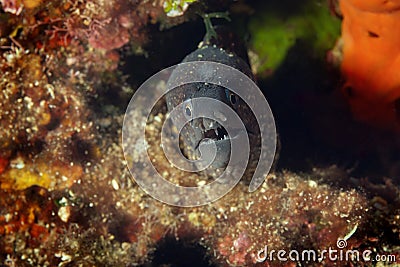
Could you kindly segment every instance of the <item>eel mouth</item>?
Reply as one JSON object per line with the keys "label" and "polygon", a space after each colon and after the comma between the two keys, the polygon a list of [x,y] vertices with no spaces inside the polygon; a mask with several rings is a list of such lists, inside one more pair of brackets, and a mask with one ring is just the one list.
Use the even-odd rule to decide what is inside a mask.
{"label": "eel mouth", "polygon": [[207,138],[212,139],[218,141],[222,140],[229,139],[229,136],[226,130],[222,127],[217,127],[205,131],[204,134],[204,138]]}
{"label": "eel mouth", "polygon": [[228,134],[227,130],[218,123],[218,122],[210,120],[206,122],[203,120],[200,124],[199,128],[203,131],[202,132],[200,140],[197,140],[195,148],[196,151],[199,147],[200,143],[204,141],[204,139],[209,139],[205,142],[209,143],[214,142],[218,146],[226,146],[230,141],[232,137]]}

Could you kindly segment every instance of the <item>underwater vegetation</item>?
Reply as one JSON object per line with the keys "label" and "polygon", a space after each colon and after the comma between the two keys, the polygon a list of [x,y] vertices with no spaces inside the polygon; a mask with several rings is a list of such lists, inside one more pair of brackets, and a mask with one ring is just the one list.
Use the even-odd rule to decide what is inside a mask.
{"label": "underwater vegetation", "polygon": [[298,42],[304,42],[311,47],[317,57],[322,58],[333,46],[337,38],[340,34],[340,20],[331,14],[330,10],[323,7],[322,1],[303,1],[300,8],[288,12],[284,9],[276,13],[276,3],[266,1],[261,7],[266,11],[257,13],[255,16],[251,16],[249,24],[249,31],[251,35],[250,47],[257,57],[253,63],[255,70],[260,77],[264,77],[274,72],[284,61],[290,49]]}
{"label": "underwater vegetation", "polygon": [[170,17],[182,16],[185,12],[191,3],[198,1],[196,0],[182,0],[184,1],[178,0],[169,0],[165,1],[164,1],[163,5],[166,15]]}
{"label": "underwater vegetation", "polygon": [[[348,249],[371,250],[374,255],[395,255],[395,264],[400,262],[400,208],[398,139],[378,138],[379,146],[371,148],[376,143],[363,140],[363,136],[372,133],[350,120],[344,125],[334,119],[322,120],[351,113],[339,113],[323,101],[327,91],[336,93],[339,71],[354,90],[354,101],[370,100],[375,93],[383,96],[371,101],[376,112],[383,105],[382,117],[397,104],[396,79],[392,53],[398,45],[385,38],[390,45],[375,36],[385,34],[371,27],[372,35],[364,37],[381,43],[361,49],[352,48],[348,42],[358,24],[348,28],[349,10],[360,13],[380,6],[373,1],[365,8],[360,1],[341,1],[342,22],[330,12],[328,3],[324,1],[272,1],[117,0],[0,0],[0,266],[197,266],[185,255],[195,255],[199,266],[374,266],[369,262],[296,261],[283,263],[277,260],[256,263],[257,252],[266,245],[271,249],[321,249],[336,245],[339,238],[346,238]],[[229,11],[232,22],[219,21],[215,23],[242,24],[237,33],[248,39],[249,56],[255,76],[267,96],[276,115],[282,142],[283,152],[275,170],[270,173],[260,189],[250,194],[246,182],[240,183],[222,199],[208,205],[194,208],[179,208],[163,204],[142,191],[133,180],[126,166],[121,144],[121,132],[124,113],[129,99],[141,83],[161,68],[180,61],[196,48],[204,33],[204,24],[198,14]],[[158,136],[166,114],[160,109],[147,120],[148,152],[165,178],[180,184],[192,181],[199,183],[203,178],[194,173],[189,176],[172,168],[163,155]],[[330,140],[336,145],[345,147],[352,157],[327,161],[322,149],[329,155],[334,152],[324,142],[321,150],[315,149],[316,141],[306,148],[288,148],[287,134],[314,136],[329,139],[338,132],[348,133],[348,129],[361,129],[344,141]],[[340,23],[342,27],[343,50],[338,52],[344,59],[334,75],[327,71],[334,69],[326,59],[340,34]],[[313,118],[306,123],[289,120],[282,123],[282,110],[293,110],[291,99],[299,103],[295,118],[304,113]],[[140,106],[132,111],[130,125],[134,129],[145,123]],[[385,10],[378,8],[376,13],[370,12],[368,16],[390,21],[397,12],[379,14]],[[296,97],[289,96],[289,87],[276,76],[297,85]],[[378,75],[367,75],[373,60],[379,61]],[[309,85],[308,80],[320,80],[332,90]],[[384,123],[392,123],[397,113],[392,109]],[[314,65],[319,71],[305,73],[303,66]],[[388,76],[387,83],[365,81]],[[349,100],[355,114],[362,109]],[[359,73],[353,75],[353,64],[357,64]],[[360,85],[371,86],[364,93]],[[319,93],[310,97],[310,88]],[[364,163],[364,154],[373,159]],[[132,144],[134,151],[142,149]],[[350,9],[350,4],[361,9]]]}

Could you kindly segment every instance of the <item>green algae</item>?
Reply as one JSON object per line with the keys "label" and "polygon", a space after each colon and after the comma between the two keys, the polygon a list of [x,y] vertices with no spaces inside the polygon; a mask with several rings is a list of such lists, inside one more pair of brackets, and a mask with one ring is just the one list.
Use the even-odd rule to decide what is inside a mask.
{"label": "green algae", "polygon": [[249,25],[249,29],[251,36],[250,48],[257,54],[259,62],[256,67],[256,71],[260,76],[264,76],[278,68],[285,59],[289,50],[300,40],[306,43],[317,57],[323,57],[327,51],[333,47],[336,40],[340,34],[340,20],[331,14],[327,5],[319,3],[314,0],[309,0],[297,10],[288,14],[284,12],[280,12],[268,5],[264,5],[250,20]]}
{"label": "green algae", "polygon": [[196,0],[166,0],[163,5],[164,11],[169,17],[174,17],[183,15],[183,14],[191,3],[198,1]]}

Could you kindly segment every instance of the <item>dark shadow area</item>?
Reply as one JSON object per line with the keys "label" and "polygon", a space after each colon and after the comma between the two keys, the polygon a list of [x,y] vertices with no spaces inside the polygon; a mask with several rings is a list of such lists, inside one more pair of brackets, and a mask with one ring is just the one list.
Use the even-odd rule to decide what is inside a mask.
{"label": "dark shadow area", "polygon": [[328,94],[334,90],[335,79],[334,74],[330,77],[321,61],[311,58],[310,52],[305,43],[298,42],[295,46],[291,48],[281,66],[266,80],[259,80],[258,83],[270,105],[274,115],[281,144],[281,149],[278,167],[293,170],[298,170],[305,171],[311,167],[311,163],[319,162],[326,163],[343,157],[337,149],[326,149],[317,139],[312,128],[309,113],[314,111],[316,116],[321,116],[317,112],[317,106],[309,100],[317,95]]}
{"label": "dark shadow area", "polygon": [[341,98],[339,90],[340,86],[340,77],[338,73],[329,68],[328,64],[313,57],[312,52],[305,42],[298,41],[295,46],[290,49],[284,62],[268,79],[258,81],[259,86],[263,91],[269,103],[274,114],[281,143],[281,151],[277,167],[297,171],[309,171],[314,167],[324,167],[335,164],[339,167],[352,170],[351,174],[357,177],[367,176],[379,180],[384,176],[392,176],[398,171],[387,167],[400,162],[400,155],[398,151],[400,140],[395,134],[384,132],[354,121],[345,101]]}
{"label": "dark shadow area", "polygon": [[154,267],[158,266],[179,267],[216,267],[216,265],[212,264],[207,256],[207,252],[205,248],[198,244],[176,240],[175,237],[166,237],[159,243],[154,253],[153,258],[151,262],[144,265],[141,267]]}
{"label": "dark shadow area", "polygon": [[308,2],[307,0],[294,1],[290,0],[282,0],[278,1],[274,0],[250,0],[245,2],[247,3],[247,4],[256,10],[273,10],[273,13],[281,15],[283,17],[288,17],[298,13],[300,10],[304,9],[304,4]]}
{"label": "dark shadow area", "polygon": [[154,25],[149,29],[150,37],[149,35],[150,40],[147,45],[143,47],[145,54],[128,56],[123,59],[125,63],[121,68],[121,71],[129,76],[127,82],[135,87],[140,86],[143,82],[154,74],[163,69],[179,63],[188,54],[196,49],[199,43],[203,38],[205,31],[203,22],[200,18],[195,21],[191,21],[175,27],[161,31],[159,29],[160,25]]}
{"label": "dark shadow area", "polygon": [[[369,177],[371,181],[382,182],[382,177],[397,177],[400,173],[400,137],[393,133],[384,132],[354,120],[346,102],[342,97],[340,91],[343,82],[338,69],[334,69],[324,58],[317,57],[311,44],[297,39],[295,44],[288,52],[284,60],[278,69],[266,79],[258,79],[258,85],[263,92],[271,107],[275,118],[280,139],[281,147],[280,155],[277,166],[278,169],[288,169],[295,172],[302,171],[310,172],[314,167],[327,167],[334,164],[339,167],[350,171],[351,176],[360,177]],[[309,8],[307,0],[299,1],[284,0],[280,1],[266,0],[252,0],[245,2],[254,9],[256,16],[265,10],[284,18],[288,18],[294,15],[305,12],[304,8]],[[316,6],[319,1],[315,1]]]}

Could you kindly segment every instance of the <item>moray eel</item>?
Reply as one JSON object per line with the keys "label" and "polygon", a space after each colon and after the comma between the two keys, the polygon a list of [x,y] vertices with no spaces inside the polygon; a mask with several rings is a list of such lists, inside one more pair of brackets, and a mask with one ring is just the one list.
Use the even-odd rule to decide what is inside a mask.
{"label": "moray eel", "polygon": [[[209,97],[223,102],[231,107],[239,116],[246,128],[249,139],[251,153],[249,163],[245,173],[253,171],[258,159],[260,152],[260,130],[255,117],[244,101],[227,89],[217,85],[201,83],[191,83],[176,88],[166,94],[166,100],[168,111],[172,111],[178,104],[185,103],[181,111],[186,118],[190,118],[196,112],[195,108],[192,104],[191,100],[198,97]],[[207,175],[214,177],[218,176],[225,168],[230,158],[231,142],[226,130],[216,121],[206,118],[198,118],[192,120],[184,126],[180,134],[180,146],[183,153],[188,159],[198,159],[200,155],[199,146],[200,142],[206,138],[214,139],[217,149],[216,157],[210,167],[205,171]],[[182,62],[205,61],[211,61],[224,64],[233,67],[245,74],[254,81],[254,78],[249,65],[246,48],[236,35],[226,27],[214,27],[216,36],[210,38],[206,37],[196,50],[185,57]],[[185,74],[185,70],[181,68],[173,71],[172,76],[178,77]],[[209,75],[206,70],[197,70],[203,71],[202,75]],[[220,112],[215,109],[214,113]]]}

